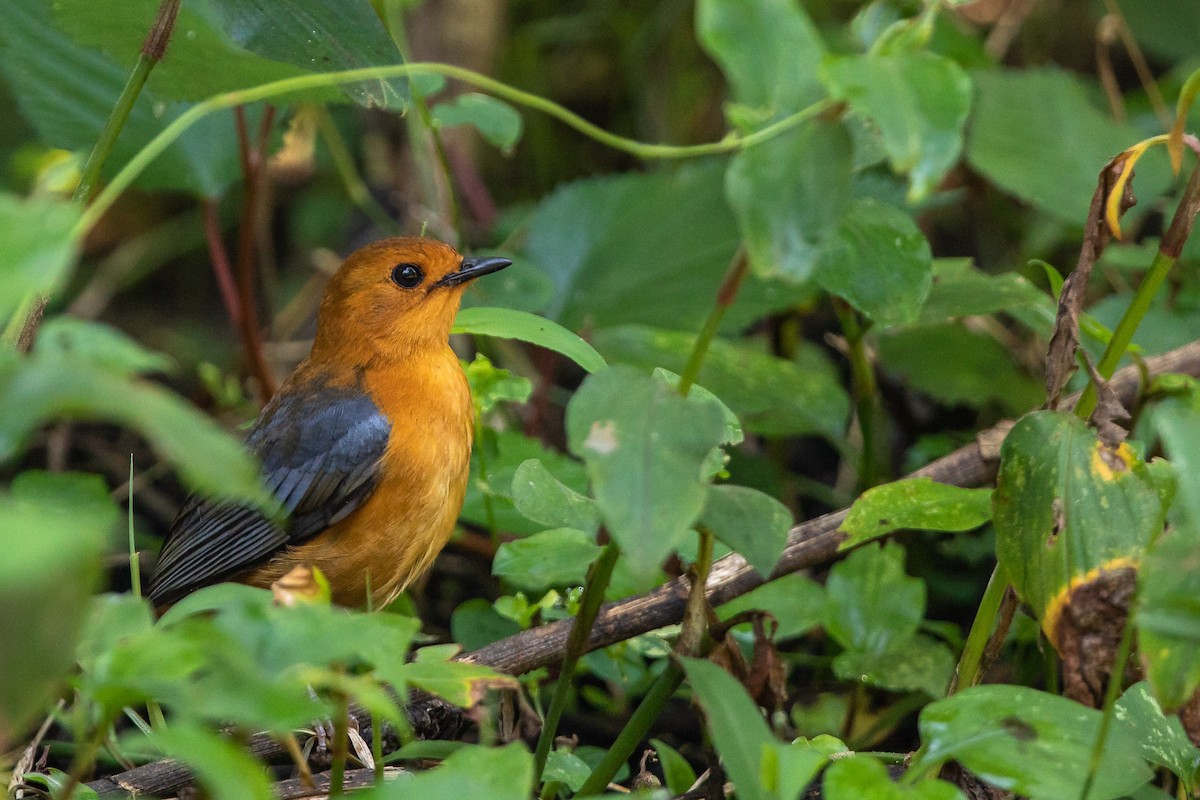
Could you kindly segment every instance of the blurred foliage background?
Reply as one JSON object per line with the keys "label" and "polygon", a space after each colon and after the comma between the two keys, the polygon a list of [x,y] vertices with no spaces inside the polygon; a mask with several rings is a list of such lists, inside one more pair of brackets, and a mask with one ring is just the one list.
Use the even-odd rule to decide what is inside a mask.
{"label": "blurred foliage background", "polygon": [[[254,5],[184,1],[164,60],[152,71],[101,177],[108,180],[169,122],[210,95],[281,79],[406,61],[458,64],[560,105],[608,132],[644,143],[694,145],[750,135],[814,103],[811,119],[762,145],[705,156],[612,147],[549,116],[431,74],[316,88],[207,115],[140,175],[80,241],[78,266],[56,281],[34,354],[48,366],[42,385],[9,379],[0,397],[14,412],[0,434],[11,497],[65,497],[94,520],[96,548],[109,554],[100,586],[129,589],[126,532],[111,504],[134,498],[129,534],[148,565],[188,488],[217,487],[232,462],[226,440],[155,392],[163,385],[236,436],[277,381],[306,353],[323,282],[352,248],[389,234],[425,232],[468,251],[512,256],[515,266],[468,291],[465,306],[521,309],[557,322],[590,342],[609,363],[682,373],[732,263],[750,266],[696,379],[735,413],[746,441],[729,452],[722,481],[771,495],[797,520],[848,505],[859,494],[946,454],[992,423],[1038,407],[1058,279],[1074,265],[1098,171],[1118,152],[1169,127],[1182,82],[1200,65],[1200,8],[1191,0],[984,0],[929,5],[901,0],[732,3],[513,0]],[[794,735],[835,734],[861,747],[910,749],[915,711],[942,692],[992,566],[992,532],[947,538],[901,534],[901,546],[867,549],[825,574],[768,584],[755,601],[778,616],[792,697],[775,722]],[[573,609],[587,564],[595,557],[595,515],[556,524],[585,531],[536,541],[551,523],[515,494],[514,475],[537,458],[553,481],[587,495],[590,481],[564,415],[586,371],[562,354],[507,338],[456,336],[455,346],[471,364],[481,425],[462,531],[400,611],[419,611],[428,634],[472,648]],[[0,42],[0,190],[32,199],[70,194],[139,53],[156,1],[7,0]],[[1116,325],[1176,205],[1180,188],[1160,147],[1138,163],[1136,205],[1088,286],[1094,329]],[[662,668],[665,639],[651,634],[586,657],[569,727],[587,744],[605,744]],[[1135,338],[1147,356],[1200,338],[1199,246],[1192,240]],[[915,662],[879,664],[847,619],[889,606],[888,590],[912,612],[889,631]],[[619,561],[607,597],[647,590],[695,560],[696,543],[683,539],[663,565]],[[1034,623],[1019,622],[997,679],[1049,688]],[[767,544],[717,544],[773,564],[786,527],[773,506]],[[687,713],[676,710],[657,732],[699,761]],[[12,237],[61,234],[51,209],[7,224]],[[90,472],[69,488],[26,472]],[[118,382],[70,368],[82,353]],[[887,591],[867,603],[863,587],[879,580]],[[42,588],[72,581],[46,569]],[[3,302],[19,329],[18,295]],[[28,551],[29,565],[64,558]]]}

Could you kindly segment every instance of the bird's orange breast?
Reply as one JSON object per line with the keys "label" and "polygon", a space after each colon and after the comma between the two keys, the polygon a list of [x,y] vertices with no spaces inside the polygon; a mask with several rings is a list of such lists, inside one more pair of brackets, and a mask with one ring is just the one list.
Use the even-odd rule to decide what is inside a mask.
{"label": "bird's orange breast", "polygon": [[362,372],[362,386],[392,425],[375,488],[359,508],[309,541],[282,552],[244,578],[247,583],[266,586],[299,564],[308,563],[320,568],[329,581],[333,602],[347,606],[366,606],[368,582],[372,606],[379,608],[391,602],[414,578],[428,568],[453,531],[465,495],[473,434],[473,414],[468,386],[458,359],[447,345],[440,353]]}

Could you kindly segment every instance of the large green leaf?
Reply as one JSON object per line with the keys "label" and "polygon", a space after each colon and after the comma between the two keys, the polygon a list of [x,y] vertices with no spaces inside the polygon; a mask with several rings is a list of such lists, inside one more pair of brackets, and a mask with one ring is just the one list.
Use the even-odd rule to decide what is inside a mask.
{"label": "large green leaf", "polygon": [[[290,63],[310,72],[325,72],[403,63],[403,59],[369,0],[346,0],[333,4],[319,0],[207,0],[210,15],[239,46],[266,58]],[[408,101],[406,82],[402,79],[365,81],[345,87],[346,93],[365,106],[404,109]]]}
{"label": "large green leaf", "polygon": [[[560,188],[542,200],[530,220],[523,254],[542,267],[554,283],[554,294],[544,313],[573,330],[639,323],[698,331],[716,299],[717,290],[741,239],[736,221],[723,196],[724,160],[713,159],[645,173],[632,173],[581,180]],[[735,330],[776,310],[792,306],[811,291],[751,276],[744,283],[724,321],[723,330]]]}
{"label": "large green leaf", "polygon": [[892,169],[909,176],[909,200],[916,202],[927,197],[957,160],[962,147],[963,128],[971,102],[970,81],[966,73],[950,59],[930,52],[903,52],[889,55],[870,54],[828,57],[822,65],[824,81],[833,97],[846,101],[854,112],[872,121],[878,128]]}
{"label": "large green leaf", "polygon": [[711,662],[687,658],[683,662],[689,683],[705,712],[713,742],[739,797],[749,800],[767,800],[771,798],[794,798],[827,760],[818,750],[804,744],[788,747],[774,738],[754,703],[744,689],[732,676]]}
{"label": "large green leaf", "polygon": [[958,323],[917,327],[883,334],[878,338],[879,360],[886,371],[900,375],[910,387],[948,404],[964,404],[976,407],[993,402],[1014,415],[1022,413],[1044,400],[1044,391],[1039,382],[1017,369],[1008,350],[991,336],[969,330]]}
{"label": "large green leaf", "polygon": [[922,780],[912,784],[901,784],[893,783],[884,765],[876,759],[866,755],[855,755],[849,758],[840,758],[830,765],[822,780],[822,796],[827,800],[936,800],[962,800],[963,795],[957,787],[947,782],[935,779]]}
{"label": "large green leaf", "polygon": [[[1062,70],[981,70],[972,74],[976,85],[976,101],[967,144],[967,158],[973,166],[1000,187],[1057,218],[1080,227],[1084,223],[1100,171],[1111,158],[1144,137],[1135,128],[1115,122],[1092,101],[1082,79]],[[1168,179],[1165,157],[1155,165],[1156,154],[1152,154],[1139,163],[1135,187],[1140,198],[1148,198],[1165,189]]]}
{"label": "large green leaf", "polygon": [[[13,0],[6,4],[4,25],[0,27],[0,68],[6,76],[22,115],[34,126],[46,145],[72,150],[91,150],[129,76],[129,70],[100,53],[77,44],[55,25],[50,4],[37,0]],[[228,115],[211,115],[197,122],[138,177],[138,185],[148,188],[180,189],[215,197],[240,174],[236,132]],[[174,102],[143,89],[118,139],[104,173],[109,175],[127,161],[156,134],[188,108],[186,103]],[[211,64],[198,69],[207,72]]]}
{"label": "large green leaf", "polygon": [[751,4],[732,0],[701,0],[696,11],[697,38],[726,74],[734,102],[745,108],[730,111],[731,116],[744,127],[751,127],[805,106],[819,99],[822,93],[816,72],[825,49],[817,30],[800,6],[792,0],[760,0]]}
{"label": "large green leaf", "polygon": [[589,372],[594,372],[606,366],[604,360],[594,348],[578,336],[552,321],[528,312],[513,309],[490,307],[473,307],[462,309],[457,316],[452,329],[452,333],[468,333],[518,339],[558,352],[570,358]]}
{"label": "large green leaf", "polygon": [[[1102,713],[1058,696],[1023,687],[1007,685],[988,685],[969,688],[923,708],[919,723],[924,753],[912,769],[927,769],[954,759],[985,781],[1018,794],[1049,800],[1079,800],[1099,730]],[[1119,797],[1147,782],[1154,775],[1141,758],[1136,740],[1118,725],[1109,731],[1088,800],[1102,800]]]}
{"label": "large green leaf", "polygon": [[998,561],[1021,599],[1031,607],[1053,640],[1056,619],[1042,616],[1053,602],[1060,602],[1072,580],[1094,570],[1114,569],[1135,564],[1149,541],[1161,531],[1165,512],[1157,490],[1145,466],[1125,443],[1114,449],[1104,446],[1085,422],[1069,413],[1045,411],[1029,414],[1016,424],[1004,441],[993,506]]}
{"label": "large green leaf", "polygon": [[722,542],[738,552],[765,578],[769,577],[784,549],[793,520],[791,513],[783,504],[768,495],[749,487],[730,485],[710,486],[700,521]]}
{"label": "large green leaf", "polygon": [[681,396],[666,383],[630,367],[614,366],[587,377],[567,407],[566,425],[570,450],[586,462],[593,492],[607,528],[638,576],[652,580],[661,561],[683,540],[703,508],[707,485],[702,469],[712,450],[724,441],[726,428],[720,403],[698,395]]}
{"label": "large green leaf", "polygon": [[415,775],[403,776],[400,780],[386,781],[356,793],[363,800],[427,800],[431,798],[487,798],[491,800],[526,800],[533,777],[533,759],[522,743],[513,743],[499,749],[468,745],[455,750],[435,769],[427,770]]}
{"label": "large green leaf", "polygon": [[880,653],[908,640],[915,634],[924,615],[926,596],[925,583],[904,573],[904,549],[893,542],[882,545],[868,545],[851,553],[831,569],[826,586],[825,627],[832,638],[848,650]]}
{"label": "large green leaf", "polygon": [[0,254],[0,319],[7,319],[24,297],[32,295],[47,295],[58,289],[67,278],[77,256],[77,244],[69,234],[80,215],[79,207],[70,203],[48,199],[22,199],[10,194],[0,193],[0,242],[4,242]]}
{"label": "large green leaf", "polygon": [[928,297],[922,307],[919,320],[920,324],[931,325],[965,317],[1008,312],[1020,312],[1022,321],[1036,320],[1038,324],[1035,330],[1047,338],[1052,330],[1056,313],[1053,298],[1018,273],[1012,272],[990,275],[973,267],[969,259],[934,259],[933,264],[933,283]]}
{"label": "large green leaf", "polygon": [[[775,357],[752,345],[718,338],[712,341],[697,378],[698,383],[714,393],[730,406],[748,430],[765,436],[782,436],[817,433],[833,441],[841,440],[849,413],[849,400],[836,371],[816,347],[801,348],[794,362]],[[631,325],[597,331],[593,339],[598,349],[610,359],[646,368],[663,367],[678,373],[684,368],[695,342],[694,334]]]}
{"label": "large green leaf", "polygon": [[545,447],[540,441],[513,430],[497,432],[486,426],[478,431],[472,458],[472,471],[461,517],[473,524],[519,534],[532,534],[550,527],[579,527],[563,521],[542,521],[527,517],[514,506],[512,490],[517,470],[527,461],[535,458],[558,481],[578,496],[588,491],[588,481],[584,465],[560,452]]}
{"label": "large green leaf", "polygon": [[517,510],[528,519],[546,525],[576,529],[594,535],[599,525],[599,515],[594,502],[590,498],[575,491],[560,481],[537,459],[529,459],[521,464],[513,475],[512,488],[512,500]]}
{"label": "large green leaf", "polygon": [[161,456],[177,468],[190,489],[207,494],[224,496],[271,507],[276,501],[261,487],[257,465],[236,440],[218,428],[210,419],[161,387],[113,372],[76,356],[40,352],[23,359],[11,354],[0,359],[0,406],[7,410],[0,420],[0,460],[12,459],[40,424],[59,419],[99,419],[126,425],[144,434]]}
{"label": "large green leaf", "polygon": [[1145,682],[1139,682],[1127,690],[1117,702],[1114,711],[1114,717],[1118,725],[1127,730],[1138,743],[1143,758],[1150,762],[1167,768],[1180,778],[1189,795],[1193,794],[1200,768],[1200,749],[1193,745],[1177,716],[1166,716]]}
{"label": "large green leaf", "polygon": [[1193,380],[1187,384],[1187,392],[1167,399],[1150,410],[1149,419],[1161,440],[1179,485],[1174,506],[1171,510],[1172,526],[1150,549],[1140,570],[1137,619],[1140,650],[1147,661],[1147,677],[1159,702],[1168,709],[1178,708],[1190,700],[1200,682],[1200,493],[1200,395]]}
{"label": "large green leaf", "polygon": [[932,278],[930,245],[910,216],[895,207],[867,198],[855,201],[844,213],[820,258],[816,275],[817,282],[829,292],[843,298],[880,325],[906,324],[915,320],[930,289]]}
{"label": "large green leaf", "polygon": [[272,785],[261,765],[233,741],[213,731],[194,726],[174,724],[155,731],[152,741],[168,755],[186,764],[193,770],[211,797],[244,800],[268,800],[273,796]]}
{"label": "large green leaf", "polygon": [[34,345],[34,351],[39,354],[48,353],[64,357],[75,356],[116,374],[127,375],[168,372],[174,369],[174,362],[169,356],[146,349],[124,333],[110,326],[64,315],[47,318],[40,327]]}
{"label": "large green leaf", "polygon": [[844,680],[859,682],[891,691],[905,691],[920,690],[934,698],[944,696],[955,666],[955,655],[945,644],[929,637],[918,634],[910,637],[886,649],[876,651],[848,650],[837,655],[832,664],[833,674]]}
{"label": "large green leaf", "polygon": [[[308,70],[258,56],[241,47],[229,37],[214,18],[212,3],[206,0],[181,4],[166,56],[151,72],[147,87],[154,95],[171,100],[198,101],[223,92],[305,74]],[[133,68],[159,5],[157,0],[62,0],[53,4],[55,22],[78,44],[101,52],[127,73]],[[337,99],[341,93],[333,90],[318,96]]]}
{"label": "large green leaf", "polygon": [[557,528],[500,545],[493,562],[493,573],[524,589],[543,590],[553,587],[583,585],[589,566],[601,550],[594,537],[582,531],[566,528]]}
{"label": "large green leaf", "polygon": [[100,476],[26,472],[17,476],[9,493],[0,494],[0,603],[0,640],[6,643],[0,650],[0,748],[16,746],[26,724],[40,711],[71,664],[90,594],[100,574],[100,557],[119,515]]}
{"label": "large green leaf", "polygon": [[779,276],[797,282],[810,279],[823,251],[850,200],[852,144],[848,131],[839,121],[816,119],[793,131],[737,153],[730,161],[725,184],[726,193],[739,223],[751,265],[757,274],[767,277]]}
{"label": "large green leaf", "polygon": [[927,478],[915,478],[892,482],[868,490],[856,500],[839,529],[849,536],[840,547],[847,548],[901,529],[948,531],[964,531],[974,529],[987,522],[991,516],[991,489],[969,489],[939,483]]}

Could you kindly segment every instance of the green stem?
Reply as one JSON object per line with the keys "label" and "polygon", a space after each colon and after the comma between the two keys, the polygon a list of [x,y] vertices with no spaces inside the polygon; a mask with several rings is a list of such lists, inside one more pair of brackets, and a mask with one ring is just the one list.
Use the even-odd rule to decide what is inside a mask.
{"label": "green stem", "polygon": [[127,521],[128,549],[130,561],[130,569],[131,587],[133,595],[136,599],[140,600],[142,596],[140,581],[140,563],[135,544],[133,515],[134,509],[133,491],[134,481],[134,455],[130,454],[127,506]]}
{"label": "green stem", "polygon": [[[601,794],[646,735],[684,678],[684,672],[675,660],[671,660],[653,684],[610,747],[577,794],[581,796]],[[700,655],[707,649],[708,609],[705,590],[713,559],[714,537],[708,530],[701,528],[698,556],[693,568],[692,582],[679,636],[675,649],[678,654],[690,656]]]}
{"label": "green stem", "polygon": [[1008,581],[1000,577],[1000,571],[998,565],[992,572],[980,602],[956,669],[948,694],[954,694],[958,689],[975,685],[979,678],[978,674],[982,658],[1005,593],[1008,587]]}
{"label": "green stem", "polygon": [[347,695],[340,690],[335,692],[334,725],[334,737],[328,796],[333,798],[343,795],[344,777],[348,754],[349,703]]}
{"label": "green stem", "polygon": [[1088,775],[1080,795],[1080,800],[1086,800],[1100,766],[1106,741],[1115,712],[1115,703],[1123,683],[1128,659],[1131,653],[1134,631],[1134,611],[1136,607],[1137,595],[1135,591],[1130,603],[1118,650],[1112,666],[1105,694],[1103,715],[1091,756]]}
{"label": "green stem", "polygon": [[85,202],[91,197],[94,188],[99,180],[100,172],[114,149],[116,142],[149,75],[158,61],[142,53],[139,58],[107,120],[95,145],[83,166],[80,179],[73,196],[75,200]]}
{"label": "green stem", "polygon": [[686,397],[698,376],[712,341],[716,334],[722,319],[729,307],[733,302],[748,270],[748,259],[743,249],[739,249],[730,264],[718,290],[716,300],[700,331],[681,374],[678,389],[679,394]]}
{"label": "green stem", "polygon": [[358,173],[348,147],[327,109],[316,105],[312,107],[318,129],[325,143],[336,170],[344,185],[348,197],[372,222],[382,230],[392,233],[400,233],[400,227],[376,200]]}
{"label": "green stem", "polygon": [[864,490],[876,485],[880,480],[876,451],[877,387],[873,369],[865,350],[864,339],[866,329],[859,321],[854,310],[842,300],[835,300],[835,310],[847,340],[852,379],[852,389],[855,401],[862,449],[859,477],[859,487]]}
{"label": "green stem", "polygon": [[73,238],[80,239],[145,168],[197,121],[217,111],[311,89],[332,87],[366,80],[382,80],[421,74],[438,74],[462,81],[510,102],[549,115],[585,135],[610,147],[643,159],[682,158],[733,152],[765,142],[838,105],[824,99],[744,137],[732,133],[717,142],[686,146],[646,143],[609,133],[558,104],[536,95],[517,89],[473,71],[451,65],[436,63],[412,63],[384,67],[375,67],[292,77],[214,96],[191,107],[168,125],[148,143],[117,173],[82,216],[71,233]]}
{"label": "green stem", "polygon": [[[1168,256],[1160,250],[1156,253],[1149,270],[1140,284],[1113,333],[1097,365],[1098,374],[1107,379],[1112,375],[1128,348],[1138,327],[1148,311],[1153,300],[1176,261],[1176,257]],[[1097,398],[1095,384],[1089,382],[1075,408],[1076,415],[1084,419],[1088,418],[1096,406]]]}
{"label": "green stem", "polygon": [[682,668],[672,660],[655,681],[608,750],[596,766],[577,794],[582,797],[602,794],[622,766],[647,734],[650,728],[658,718],[666,704],[682,682],[684,675]]}
{"label": "green stem", "polygon": [[[1097,366],[1098,373],[1105,379],[1110,378],[1130,344],[1139,324],[1149,310],[1152,301],[1180,254],[1190,234],[1196,217],[1200,210],[1200,166],[1193,170],[1168,228],[1161,241],[1150,268],[1113,333]],[[1096,404],[1096,388],[1090,381],[1074,410],[1080,418],[1088,419]]]}
{"label": "green stem", "polygon": [[558,723],[564,710],[574,682],[574,672],[579,659],[584,652],[591,630],[609,583],[618,555],[616,544],[609,543],[603,550],[589,571],[580,606],[569,636],[565,653],[535,751],[535,785],[541,782],[543,771],[556,734]]}

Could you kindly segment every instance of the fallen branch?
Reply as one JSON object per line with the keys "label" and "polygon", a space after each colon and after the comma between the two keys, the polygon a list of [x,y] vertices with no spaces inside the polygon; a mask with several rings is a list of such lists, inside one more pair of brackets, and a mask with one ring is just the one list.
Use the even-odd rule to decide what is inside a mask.
{"label": "fallen branch", "polygon": [[[689,586],[687,576],[681,576],[647,594],[606,604],[599,612],[586,646],[591,651],[681,621]],[[518,675],[557,662],[564,652],[572,621],[561,620],[522,632],[461,656],[459,660],[484,665],[509,674]],[[979,487],[990,483],[994,477],[999,446],[1011,423],[1002,423],[978,435],[975,441],[911,474],[962,487]],[[771,579],[834,560],[845,537],[838,529],[848,510],[843,509],[800,524],[791,529],[787,545]],[[167,759],[88,783],[102,798],[129,794],[170,795],[191,781],[190,773],[180,763]],[[714,562],[706,587],[706,595],[715,607],[734,599],[767,582],[739,555],[732,554]],[[1200,377],[1200,342],[1194,342],[1163,355],[1145,360],[1145,373],[1151,376],[1171,372]],[[438,710],[444,703],[417,703],[409,712],[417,732],[427,735],[454,728]],[[1114,374],[1111,384],[1125,405],[1131,404],[1142,387],[1143,368],[1133,364]],[[282,748],[264,735],[255,735],[248,744],[251,754],[262,759],[282,756]],[[353,705],[351,711],[364,731],[370,725],[369,714]]]}

